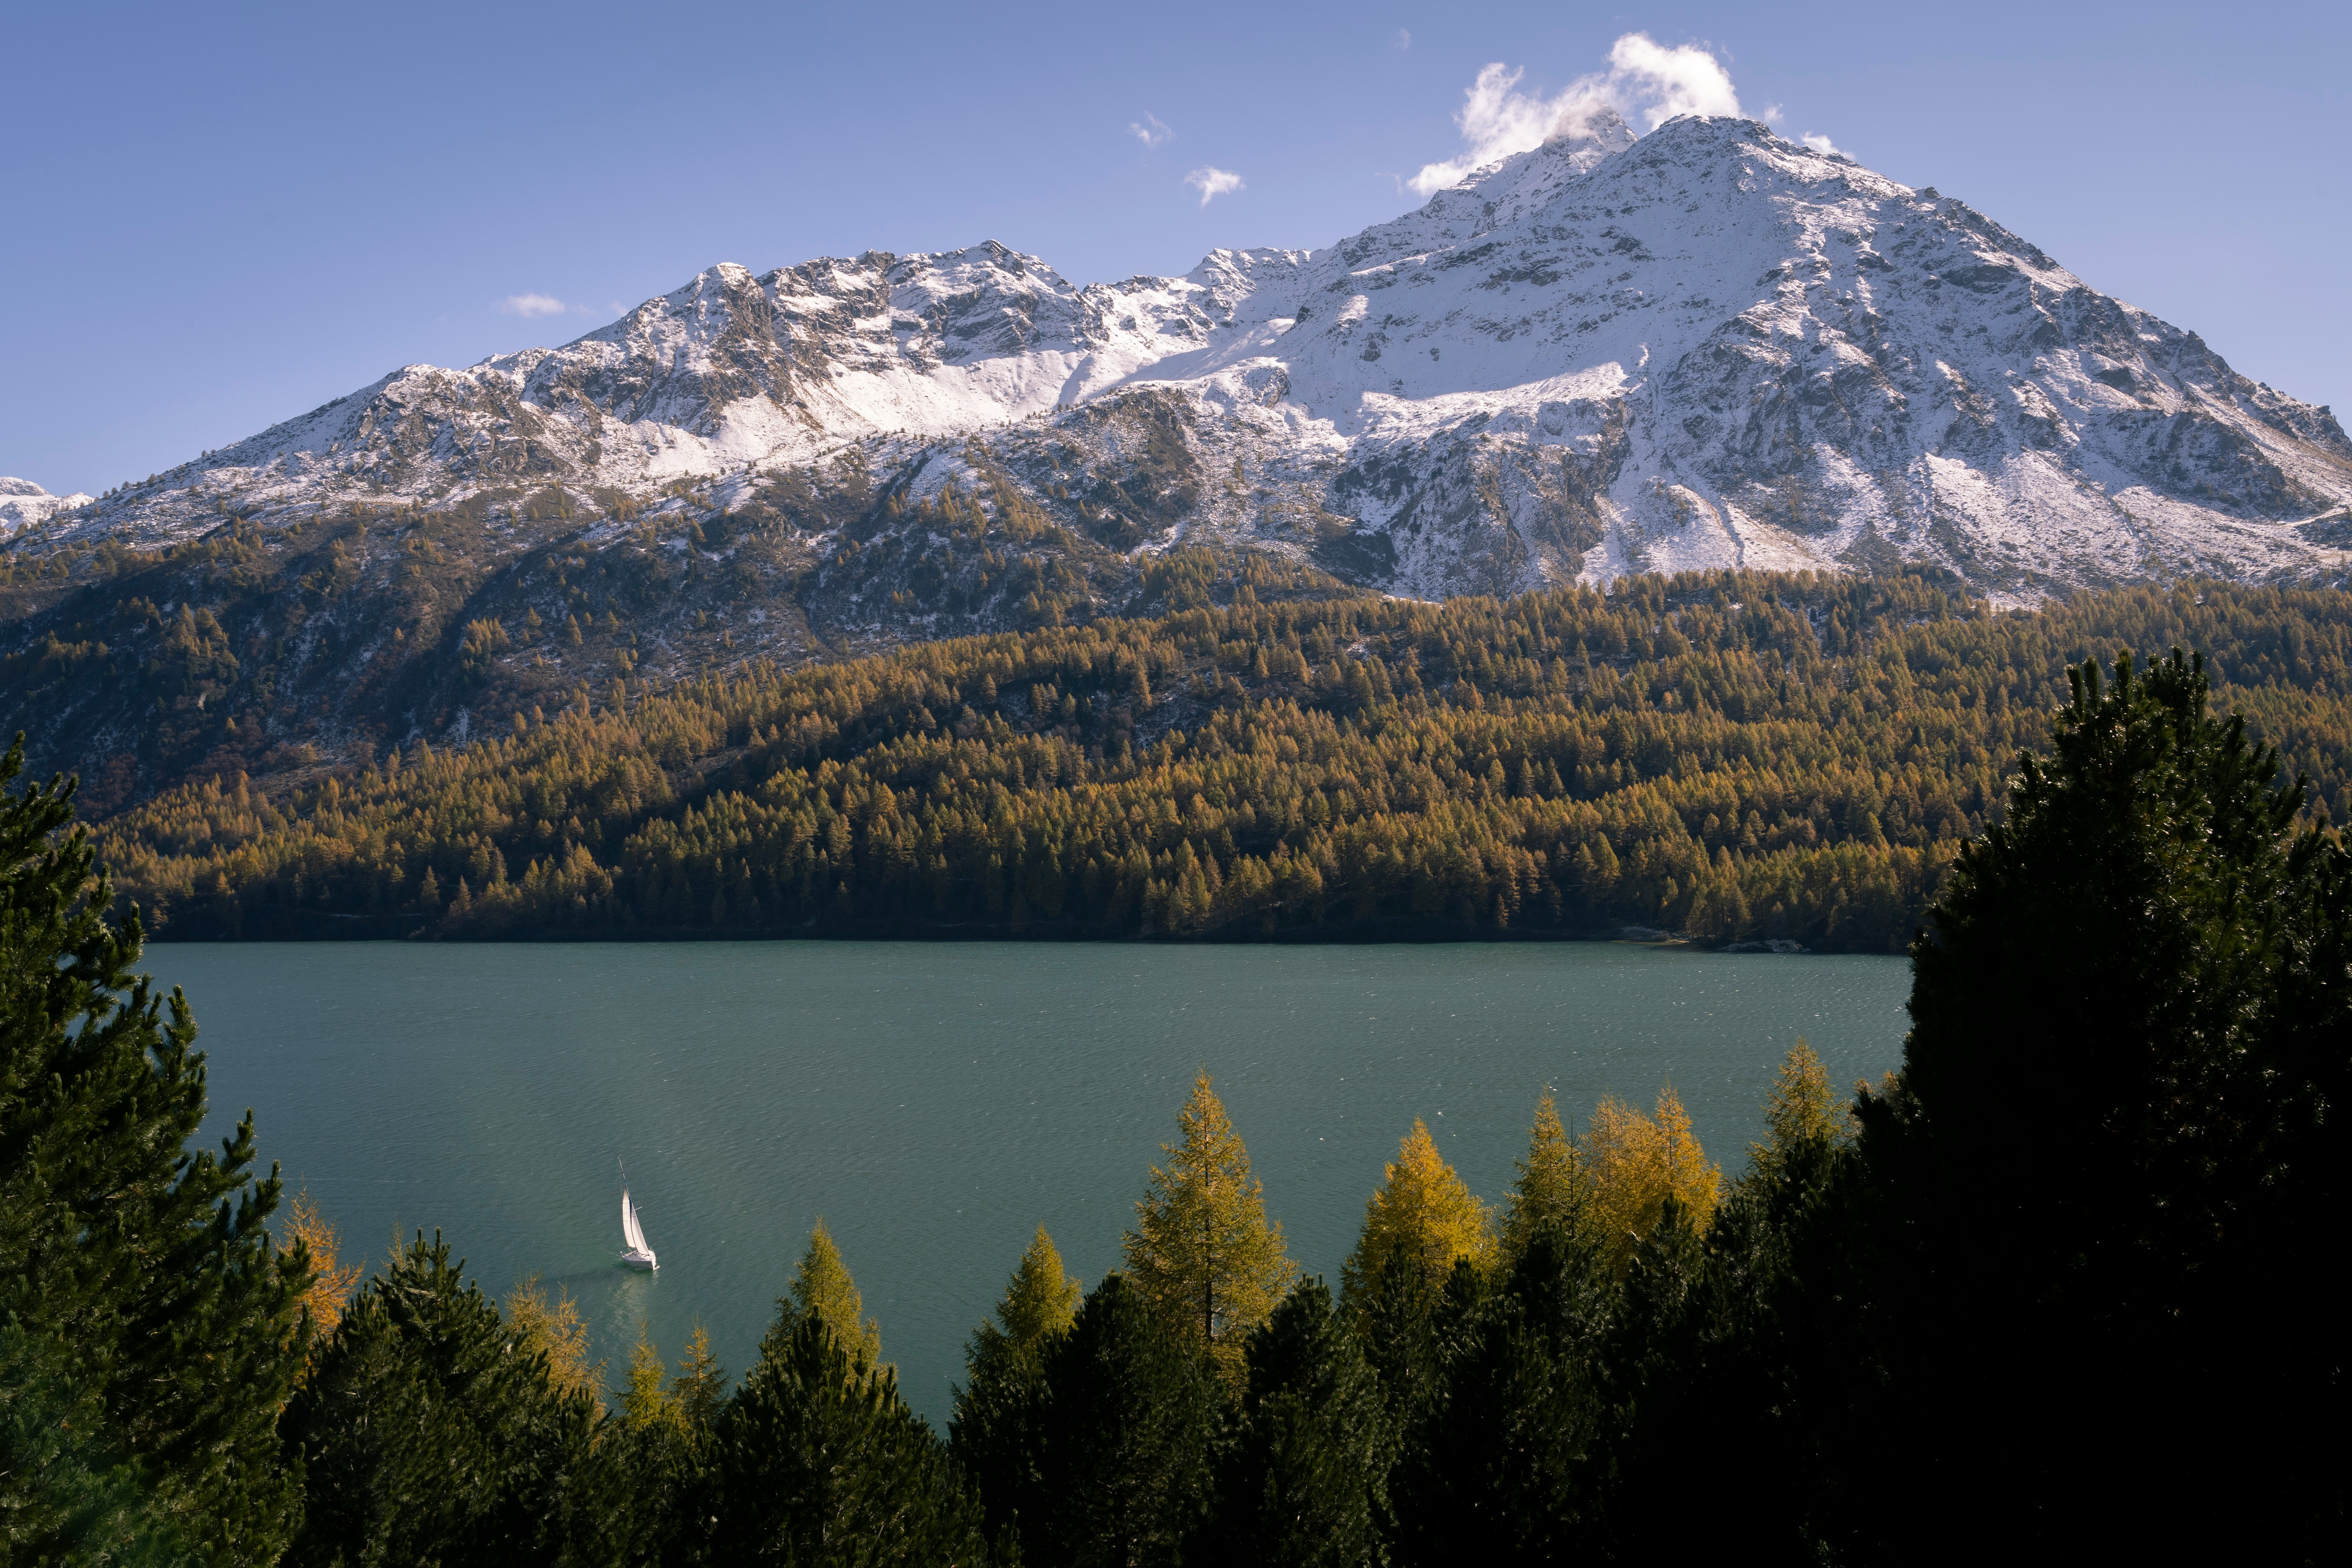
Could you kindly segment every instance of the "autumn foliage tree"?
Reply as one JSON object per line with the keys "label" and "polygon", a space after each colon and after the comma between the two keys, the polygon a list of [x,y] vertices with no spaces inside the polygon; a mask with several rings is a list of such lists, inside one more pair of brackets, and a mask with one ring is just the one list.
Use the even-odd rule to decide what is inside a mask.
{"label": "autumn foliage tree", "polygon": [[789,1286],[789,1303],[799,1317],[823,1323],[853,1358],[873,1367],[880,1364],[880,1328],[873,1320],[863,1318],[863,1299],[824,1221],[820,1217],[812,1227],[810,1239]]}
{"label": "autumn foliage tree", "polygon": [[1180,1141],[1163,1148],[1168,1165],[1152,1167],[1147,1195],[1137,1204],[1136,1227],[1124,1237],[1123,1249],[1130,1288],[1163,1313],[1181,1337],[1215,1363],[1229,1378],[1239,1378],[1246,1333],[1268,1316],[1297,1274],[1286,1251],[1280,1226],[1265,1218],[1262,1188],[1207,1073],[1202,1072],[1179,1116]]}
{"label": "autumn foliage tree", "polygon": [[1642,1239],[1654,1231],[1670,1198],[1677,1205],[1694,1229],[1703,1231],[1714,1214],[1721,1182],[1720,1167],[1707,1162],[1693,1132],[1690,1117],[1669,1085],[1659,1091],[1654,1114],[1646,1116],[1615,1096],[1605,1096],[1595,1110],[1581,1148],[1581,1164],[1591,1173],[1595,1222],[1612,1268],[1626,1268]]}
{"label": "autumn foliage tree", "polygon": [[1401,1143],[1398,1157],[1385,1167],[1383,1183],[1368,1202],[1365,1224],[1343,1269],[1343,1291],[1349,1300],[1361,1303],[1385,1275],[1401,1272],[1418,1279],[1426,1288],[1440,1285],[1457,1262],[1484,1265],[1493,1245],[1493,1216],[1439,1152],[1423,1120],[1417,1118]]}
{"label": "autumn foliage tree", "polygon": [[303,1248],[311,1259],[312,1273],[303,1297],[303,1311],[308,1316],[310,1342],[316,1347],[331,1338],[365,1268],[362,1263],[342,1264],[340,1259],[341,1237],[339,1230],[325,1217],[305,1188],[290,1199],[284,1228],[288,1248]]}
{"label": "autumn foliage tree", "polygon": [[1544,1231],[1586,1237],[1598,1227],[1592,1177],[1566,1132],[1552,1092],[1547,1089],[1538,1099],[1526,1157],[1518,1162],[1512,1192],[1506,1206],[1497,1240],[1497,1261],[1507,1268],[1517,1262]]}
{"label": "autumn foliage tree", "polygon": [[1750,1144],[1750,1169],[1757,1180],[1770,1181],[1783,1174],[1798,1151],[1826,1144],[1841,1135],[1841,1109],[1822,1058],[1804,1037],[1800,1037],[1780,1066],[1763,1105],[1768,1140]]}
{"label": "autumn foliage tree", "polygon": [[[1362,1565],[1685,1559],[1864,1563],[2021,1557],[2328,1561],[2344,1521],[2341,1335],[2326,1239],[2342,1207],[2339,1118],[2352,1055],[2352,857],[2238,717],[2217,718],[2198,661],[2078,666],[2042,754],[2019,755],[2007,817],[1966,848],[1913,948],[1912,1025],[1901,1070],[1843,1104],[1820,1056],[1799,1038],[1774,1078],[1745,1172],[1726,1182],[1670,1086],[1649,1112],[1605,1097],[1579,1141],[1547,1092],[1500,1214],[1480,1202],[1417,1120],[1369,1200],[1337,1302],[1319,1279],[1298,1284],[1251,1164],[1204,1072],[1194,1084],[1115,1269],[1082,1294],[1041,1226],[973,1340],[947,1445],[907,1405],[839,1248],[816,1226],[750,1373],[731,1394],[701,1332],[673,1380],[641,1333],[614,1412],[601,1411],[584,1321],[534,1286],[498,1306],[420,1234],[348,1300],[301,1294],[335,1270],[331,1235],[301,1201],[275,1251],[258,1224],[275,1187],[248,1181],[249,1125],[215,1158],[182,1149],[203,1105],[190,1019],[126,978],[137,926],[110,927],[83,841],[59,838],[66,792],[35,790],[0,808],[0,1556],[55,1560],[720,1564],[738,1562]],[[1219,896],[1213,855],[1193,849],[1174,909]],[[1181,700],[1157,664],[1124,672],[1158,704]],[[477,842],[485,902],[500,898],[497,847]],[[824,852],[863,853],[837,816]]]}
{"label": "autumn foliage tree", "polygon": [[1587,934],[1634,923],[1722,942],[1767,940],[1899,953],[1963,841],[1998,817],[2016,751],[2042,745],[2044,716],[2064,699],[2063,662],[2119,643],[2207,647],[2253,732],[2284,747],[2336,821],[2352,820],[2352,606],[2341,592],[2200,584],[2085,595],[2032,615],[1997,613],[1925,576],[1703,574],[1434,605],[1361,598],[1232,605],[946,642],[788,671],[754,662],[657,690],[636,679],[450,745],[424,739],[275,782],[221,766],[118,815],[102,830],[124,886],[186,935],[308,935],[332,911],[338,933],[507,935],[1007,933],[1235,940],[1304,936]]}
{"label": "autumn foliage tree", "polygon": [[552,1295],[535,1275],[516,1285],[506,1299],[503,1316],[523,1352],[544,1360],[551,1384],[562,1394],[585,1395],[603,1409],[603,1365],[591,1363],[589,1327],[570,1292],[559,1289]]}

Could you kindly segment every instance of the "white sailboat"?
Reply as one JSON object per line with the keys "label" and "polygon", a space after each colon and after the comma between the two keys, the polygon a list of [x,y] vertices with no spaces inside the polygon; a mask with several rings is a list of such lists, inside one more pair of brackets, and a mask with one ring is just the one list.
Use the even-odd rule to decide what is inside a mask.
{"label": "white sailboat", "polygon": [[624,1171],[624,1191],[622,1196],[622,1225],[625,1246],[622,1260],[625,1266],[651,1270],[658,1268],[656,1255],[646,1240],[627,1189]]}

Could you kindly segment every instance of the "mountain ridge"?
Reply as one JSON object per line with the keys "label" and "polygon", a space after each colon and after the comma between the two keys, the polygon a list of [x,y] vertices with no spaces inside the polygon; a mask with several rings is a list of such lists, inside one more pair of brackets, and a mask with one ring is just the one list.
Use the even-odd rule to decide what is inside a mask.
{"label": "mountain ridge", "polygon": [[2090,288],[2033,244],[1932,187],[1915,190],[1748,120],[1685,116],[1640,137],[1606,113],[1576,135],[1483,166],[1412,211],[1320,249],[1214,249],[1185,276],[1079,285],[1007,245],[815,259],[762,273],[725,262],[567,344],[493,356],[463,370],[411,365],[249,438],[21,530],[0,548],[0,654],[12,676],[0,722],[30,731],[37,761],[112,780],[91,799],[131,800],[195,770],[268,773],[411,737],[465,738],[478,724],[761,660],[786,667],[903,643],[1260,598],[1364,591],[1423,600],[1684,571],[1927,572],[2000,607],[2132,581],[2343,582],[2352,557],[2352,445],[2332,414],[2238,375],[2196,335]]}
{"label": "mountain ridge", "polygon": [[[1074,286],[1043,261],[992,240],[954,252],[820,258],[761,274],[725,262],[568,344],[492,356],[461,371],[414,364],[136,490],[81,509],[69,526],[148,544],[186,536],[225,499],[263,514],[385,496],[440,506],[525,483],[652,498],[677,480],[711,484],[721,505],[742,500],[780,469],[813,468],[861,442],[922,491],[943,447],[977,435],[1048,513],[1058,510],[1035,422],[1060,431],[1080,407],[1147,387],[1175,393],[1202,418],[1195,455],[1267,469],[1266,500],[1298,490],[1365,542],[1340,555],[1341,576],[1423,596],[1658,569],[1746,564],[1852,568],[1878,552],[1946,566],[1998,601],[2191,570],[2233,576],[2341,568],[2342,552],[2290,531],[2352,500],[2352,448],[2332,415],[2238,376],[2196,336],[2090,289],[2030,243],[1957,201],[1907,188],[1751,121],[1684,116],[1639,139],[1605,110],[1592,132],[1487,164],[1416,210],[1318,250],[1214,250],[1187,275]],[[1430,512],[1457,512],[1468,425],[1512,436],[1494,474],[1535,488],[1429,536]],[[1148,548],[1203,530],[1259,548],[1312,552],[1282,527],[1214,508]],[[1583,461],[1584,506],[1529,470]],[[1517,548],[1479,531],[1479,521],[1517,534]],[[1397,495],[1404,456],[1418,507]]]}

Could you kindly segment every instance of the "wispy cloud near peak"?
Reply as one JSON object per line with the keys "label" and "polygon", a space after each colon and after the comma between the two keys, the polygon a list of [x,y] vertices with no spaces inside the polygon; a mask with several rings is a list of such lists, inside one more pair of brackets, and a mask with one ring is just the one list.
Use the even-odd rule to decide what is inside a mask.
{"label": "wispy cloud near peak", "polygon": [[499,308],[501,312],[529,319],[564,314],[570,308],[562,300],[540,293],[524,293],[508,297],[499,302]]}
{"label": "wispy cloud near peak", "polygon": [[1245,188],[1242,176],[1234,172],[1205,165],[1188,174],[1184,178],[1184,184],[1201,191],[1201,206],[1205,207],[1214,196]]}
{"label": "wispy cloud near peak", "polygon": [[1408,183],[1422,195],[1453,185],[1481,165],[1540,145],[1553,137],[1579,134],[1601,108],[1612,108],[1629,121],[1639,119],[1649,130],[1679,114],[1738,115],[1742,110],[1727,71],[1706,47],[1695,44],[1666,47],[1639,32],[1622,35],[1611,47],[1608,70],[1580,77],[1555,97],[1520,92],[1523,71],[1496,61],[1480,70],[1455,117],[1465,147],[1456,158],[1426,165]]}

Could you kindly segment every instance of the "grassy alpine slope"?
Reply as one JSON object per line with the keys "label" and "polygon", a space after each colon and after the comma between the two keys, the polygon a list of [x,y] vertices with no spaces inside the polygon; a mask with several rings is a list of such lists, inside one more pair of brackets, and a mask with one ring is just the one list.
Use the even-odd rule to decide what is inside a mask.
{"label": "grassy alpine slope", "polygon": [[2215,696],[2311,777],[2316,811],[2352,815],[2352,603],[2336,592],[2198,585],[2091,594],[2040,613],[1993,613],[1930,579],[1720,574],[1433,604],[1365,597],[1267,605],[1229,584],[1231,601],[1159,616],[921,645],[859,661],[690,681],[659,693],[621,679],[458,749],[414,744],[274,799],[233,775],[178,788],[106,824],[102,847],[121,885],[178,938],[426,933],[455,937],[784,934],[1254,937],[1486,936],[1650,926],[1720,942],[1785,938],[1815,947],[1902,952],[1959,844],[1999,813],[2016,750],[2042,742],[2069,662],[2127,648],[2201,647],[2217,675]]}

